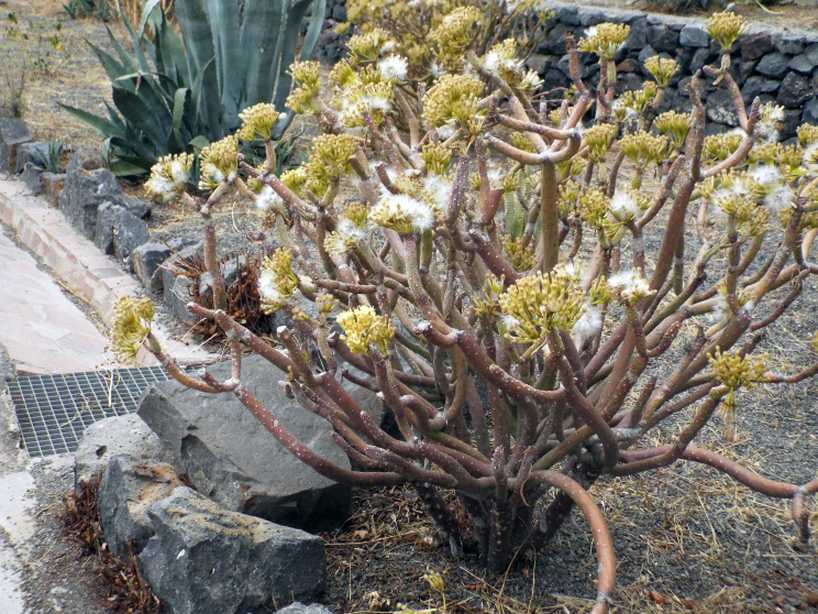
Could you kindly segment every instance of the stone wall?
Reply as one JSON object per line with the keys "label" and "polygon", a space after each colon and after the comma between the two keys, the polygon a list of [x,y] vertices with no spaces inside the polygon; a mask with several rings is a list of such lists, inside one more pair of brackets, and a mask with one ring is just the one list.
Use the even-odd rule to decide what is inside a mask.
{"label": "stone wall", "polygon": [[347,17],[346,0],[326,0],[326,18],[317,48],[317,59],[327,64],[332,64],[336,62],[345,55],[346,45],[346,41],[349,37],[348,34],[340,35],[335,32],[335,27],[340,23],[345,22]]}
{"label": "stone wall", "polygon": [[[631,30],[629,39],[617,58],[619,72],[618,89],[623,90],[639,88],[648,75],[642,65],[643,60],[657,53],[678,59],[681,69],[672,81],[665,103],[666,108],[690,109],[687,86],[693,73],[706,64],[717,61],[720,48],[706,35],[705,20],[596,7],[586,7],[557,2],[547,2],[555,13],[548,36],[528,63],[543,76],[545,90],[557,90],[568,85],[568,62],[563,37],[566,32],[572,32],[578,41],[587,28],[606,21],[629,23]],[[818,32],[781,30],[751,26],[736,44],[732,55],[733,73],[748,104],[757,95],[764,101],[774,101],[786,109],[782,138],[792,137],[798,124],[806,121],[818,123]],[[738,122],[725,88],[714,89],[709,83],[706,90],[706,106],[710,131],[720,131],[737,126]],[[598,70],[595,55],[579,54],[583,64],[583,76],[593,83]]]}

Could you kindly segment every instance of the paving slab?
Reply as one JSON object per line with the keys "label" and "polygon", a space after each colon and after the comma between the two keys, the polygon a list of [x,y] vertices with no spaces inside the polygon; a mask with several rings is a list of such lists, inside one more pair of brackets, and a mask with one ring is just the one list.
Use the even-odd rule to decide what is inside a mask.
{"label": "paving slab", "polygon": [[88,319],[86,315],[64,295],[62,290],[47,273],[39,268],[35,259],[12,241],[4,228],[0,227],[0,289],[0,321],[7,323],[0,328],[0,343],[6,346],[19,371],[34,373],[65,373],[92,370],[113,365],[113,357],[106,349],[107,341]]}
{"label": "paving slab", "polygon": [[[93,243],[78,233],[68,222],[62,213],[43,199],[32,194],[22,182],[0,173],[0,222],[13,230],[22,244],[36,256],[63,285],[95,311],[105,325],[111,325],[115,303],[123,296],[143,294],[143,288],[139,281],[121,269],[111,257],[102,253]],[[201,364],[215,362],[219,358],[196,345],[177,340],[159,325],[154,332],[163,345],[166,352],[182,364]],[[155,365],[156,361],[146,351],[139,356],[139,366]],[[6,297],[4,289],[0,285],[0,298]],[[74,371],[86,369],[68,369]]]}

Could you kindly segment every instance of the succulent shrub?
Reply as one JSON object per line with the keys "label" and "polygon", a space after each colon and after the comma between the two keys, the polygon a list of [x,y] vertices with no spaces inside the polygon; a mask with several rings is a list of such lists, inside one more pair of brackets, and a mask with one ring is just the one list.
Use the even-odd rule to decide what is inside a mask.
{"label": "succulent shrub", "polygon": [[[280,175],[242,160],[232,136],[210,146],[197,196],[172,192],[190,207],[199,207],[205,219],[205,259],[215,280],[219,276],[210,210],[226,199],[247,198],[264,211],[266,227],[277,231],[283,244],[261,265],[258,284],[263,310],[288,316],[272,341],[255,335],[225,312],[223,292],[210,308],[190,303],[191,312],[220,326],[228,339],[233,371],[225,381],[185,374],[164,351],[150,330],[151,309],[129,298],[119,305],[114,346],[126,356],[145,346],[185,385],[209,393],[233,393],[284,447],[325,477],[363,487],[411,483],[457,556],[474,551],[491,569],[504,569],[516,553],[548,542],[576,504],[592,528],[600,565],[595,613],[606,612],[615,577],[615,555],[606,522],[588,490],[595,481],[650,471],[683,460],[707,464],[761,493],[790,501],[800,540],[809,538],[807,499],[818,492],[818,479],[799,485],[769,479],[693,442],[721,407],[728,417],[741,406],[742,391],[758,384],[791,385],[818,373],[818,362],[787,374],[772,372],[757,349],[762,333],[796,302],[806,278],[818,270],[810,254],[818,229],[818,126],[800,126],[798,144],[783,145],[776,140],[782,109],[756,101],[747,109],[731,73],[729,53],[744,24],[733,16],[719,13],[709,22],[709,34],[723,46],[721,63],[697,71],[690,83],[691,112],[656,113],[676,62],[651,58],[644,64],[653,77],[642,89],[615,97],[616,66],[610,59],[628,35],[627,26],[601,24],[570,48],[573,88],[557,109],[534,106],[538,83],[513,56],[513,42],[502,41],[482,54],[463,53],[464,64],[431,80],[411,83],[378,67],[393,48],[387,37],[365,55],[360,39],[350,39],[351,56],[322,84],[313,63],[296,63],[290,107],[317,116],[321,129],[304,164]],[[341,467],[315,454],[267,410],[242,380],[242,355],[248,351],[262,355],[305,409],[326,418],[354,468]],[[730,92],[741,126],[734,134],[707,136],[701,94],[706,80]],[[345,390],[341,380],[375,391],[398,426],[397,436],[377,425]],[[578,49],[598,56],[600,83],[591,91],[579,75]],[[247,112],[240,132],[269,135],[272,107]]]}
{"label": "succulent shrub", "polygon": [[[356,47],[368,44],[388,41],[391,47],[385,57],[386,62],[395,55],[403,58],[403,71],[408,68],[412,77],[417,78],[462,66],[462,51],[472,49],[482,54],[500,40],[514,38],[518,57],[524,59],[544,38],[551,13],[533,0],[512,1],[498,0],[481,1],[473,0],[444,0],[440,2],[394,2],[387,0],[348,0],[347,5],[348,22],[339,25],[342,31],[354,26],[357,32],[368,35],[357,40]],[[381,51],[373,48],[368,52]]]}
{"label": "succulent shrub", "polygon": [[[291,87],[291,78],[288,69],[298,52],[300,61],[307,60],[313,53],[324,16],[325,0],[258,0],[211,2],[196,0],[175,4],[174,11],[175,27],[170,27],[157,0],[146,3],[142,27],[138,33],[124,17],[124,21],[130,36],[131,51],[127,51],[109,31],[113,55],[91,45],[111,81],[113,106],[107,105],[107,117],[96,116],[84,110],[63,105],[68,111],[106,136],[104,150],[112,170],[122,175],[146,174],[157,159],[165,155],[196,151],[236,130],[240,125],[239,111],[249,105],[269,101],[281,112]],[[283,114],[276,130],[276,137],[288,126],[291,116]],[[152,37],[146,36],[144,25],[154,23]]]}

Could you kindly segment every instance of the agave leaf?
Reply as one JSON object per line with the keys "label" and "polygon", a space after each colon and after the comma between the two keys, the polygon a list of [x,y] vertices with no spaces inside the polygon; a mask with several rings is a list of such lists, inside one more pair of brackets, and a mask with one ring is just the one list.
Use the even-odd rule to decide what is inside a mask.
{"label": "agave leaf", "polygon": [[222,121],[227,129],[235,128],[238,124],[238,114],[241,96],[241,88],[244,77],[245,69],[239,35],[242,25],[239,19],[239,7],[237,2],[220,0],[206,0],[205,5],[214,41],[216,72],[222,109]]}
{"label": "agave leaf", "polygon": [[174,101],[172,113],[172,135],[176,142],[177,149],[184,149],[184,142],[181,131],[187,97],[189,92],[188,88],[178,88],[174,95]]}
{"label": "agave leaf", "polygon": [[127,118],[133,124],[141,129],[157,149],[168,142],[169,132],[169,124],[166,110],[149,106],[141,96],[120,88],[113,88],[113,100],[122,115]]}
{"label": "agave leaf", "polygon": [[168,24],[163,15],[155,36],[154,44],[156,48],[157,66],[157,71],[166,75],[178,85],[181,85],[184,78],[186,84],[192,82],[186,61],[186,56],[184,46],[179,36]]}
{"label": "agave leaf", "polygon": [[121,15],[121,21],[130,35],[132,47],[139,67],[141,71],[146,73],[150,72],[150,68],[141,46],[143,38],[135,32],[126,13],[122,10]]}
{"label": "agave leaf", "polygon": [[300,59],[303,61],[312,57],[320,34],[324,23],[326,12],[326,0],[313,0],[311,15],[309,19],[309,23],[303,44],[300,54]]}
{"label": "agave leaf", "polygon": [[117,80],[122,75],[129,72],[129,68],[124,64],[118,61],[112,56],[89,41],[88,45],[96,56],[111,81]]}
{"label": "agave leaf", "polygon": [[174,8],[175,13],[185,44],[187,60],[189,67],[189,81],[193,81],[198,74],[202,72],[207,64],[213,59],[215,54],[212,35],[206,14],[202,6],[202,0],[186,0],[182,2],[178,2]]}
{"label": "agave leaf", "polygon": [[108,161],[107,165],[113,174],[120,177],[144,175],[150,173],[150,167],[146,167],[140,164],[135,164],[125,160],[121,156],[116,156],[115,158]]}
{"label": "agave leaf", "polygon": [[276,71],[274,63],[278,41],[283,40],[280,36],[287,0],[247,0],[244,10],[245,11],[240,40],[241,48],[246,52],[246,65],[244,89],[241,104],[242,108],[258,102],[271,100],[276,78]]}
{"label": "agave leaf", "polygon": [[113,48],[119,57],[121,63],[127,70],[132,72],[138,69],[131,55],[129,55],[110,30],[106,25],[106,30]]}
{"label": "agave leaf", "polygon": [[289,73],[289,68],[295,57],[296,43],[304,17],[313,0],[296,0],[291,6],[287,14],[287,19],[282,38],[282,50],[278,66],[278,75],[274,103],[277,109],[283,108],[287,97],[289,95],[292,83],[292,79]]}
{"label": "agave leaf", "polygon": [[125,131],[121,130],[120,127],[108,120],[88,112],[62,103],[57,103],[64,109],[72,115],[87,125],[93,128],[105,136],[115,135],[125,138]]}
{"label": "agave leaf", "polygon": [[158,8],[161,12],[161,0],[145,0],[138,28],[138,33],[140,38],[144,36],[146,28],[154,12]]}

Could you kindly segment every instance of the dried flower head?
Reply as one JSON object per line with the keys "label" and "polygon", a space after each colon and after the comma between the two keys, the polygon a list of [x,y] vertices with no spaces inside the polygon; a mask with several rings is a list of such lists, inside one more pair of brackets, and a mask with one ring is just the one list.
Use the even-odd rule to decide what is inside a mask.
{"label": "dried flower head", "polygon": [[364,305],[338,314],[336,321],[344,333],[341,338],[349,347],[351,351],[357,354],[365,354],[369,352],[372,345],[383,354],[387,354],[389,345],[395,333],[395,329],[387,316],[377,314],[372,306]]}
{"label": "dried flower head", "polygon": [[652,295],[654,291],[650,289],[649,282],[636,271],[621,271],[610,276],[607,280],[607,284],[611,291],[622,300],[626,304],[632,305],[642,299]]}
{"label": "dried flower head", "polygon": [[155,312],[155,307],[152,301],[148,298],[135,299],[131,297],[125,296],[118,300],[115,306],[110,336],[111,342],[111,348],[118,360],[127,363],[133,363],[150,331]]}
{"label": "dried flower head", "polygon": [[435,221],[435,211],[429,203],[408,194],[385,194],[369,212],[369,217],[375,224],[395,231],[402,234],[409,234],[415,232],[423,232],[431,229]]}

